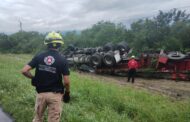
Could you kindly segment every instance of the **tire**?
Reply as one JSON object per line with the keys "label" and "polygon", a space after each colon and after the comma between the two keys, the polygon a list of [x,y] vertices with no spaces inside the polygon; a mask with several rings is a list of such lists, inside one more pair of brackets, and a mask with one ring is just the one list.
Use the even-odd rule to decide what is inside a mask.
{"label": "tire", "polygon": [[95,51],[96,52],[103,52],[103,48],[101,47],[97,47]]}
{"label": "tire", "polygon": [[84,62],[87,64],[91,63],[90,62],[91,56],[85,56]]}
{"label": "tire", "polygon": [[108,53],[104,55],[103,60],[104,64],[109,67],[111,67],[115,65],[116,63],[114,56],[114,54],[110,53]]}
{"label": "tire", "polygon": [[114,49],[114,45],[111,43],[107,43],[105,46],[104,44],[103,51],[108,52],[109,51],[113,51]]}
{"label": "tire", "polygon": [[185,58],[186,56],[187,55],[180,53],[182,52],[171,52],[167,55],[169,59],[174,60],[180,60]]}
{"label": "tire", "polygon": [[85,63],[85,55],[83,55],[79,57],[79,63]]}
{"label": "tire", "polygon": [[93,48],[87,48],[85,52],[87,55],[91,55],[95,53],[97,51]]}
{"label": "tire", "polygon": [[189,57],[190,59],[190,52],[188,52],[186,54],[188,59]]}
{"label": "tire", "polygon": [[68,49],[71,51],[75,51],[76,50],[74,46],[75,45],[70,44],[69,46],[68,44]]}
{"label": "tire", "polygon": [[119,43],[118,43],[116,47],[116,49],[120,51],[121,53],[124,52],[129,52],[130,49],[127,43],[123,41]]}
{"label": "tire", "polygon": [[94,66],[101,66],[102,64],[102,56],[99,54],[94,54],[90,59],[91,65]]}
{"label": "tire", "polygon": [[95,72],[94,68],[90,66],[83,64],[79,67],[79,70],[86,72]]}

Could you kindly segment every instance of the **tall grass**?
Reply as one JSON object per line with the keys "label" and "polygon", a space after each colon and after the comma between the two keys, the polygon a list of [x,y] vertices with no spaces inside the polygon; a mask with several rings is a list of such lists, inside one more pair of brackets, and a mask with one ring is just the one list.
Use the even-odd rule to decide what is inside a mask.
{"label": "tall grass", "polygon": [[[93,79],[89,76],[82,76],[79,74],[71,71],[71,102],[68,104],[64,104],[62,116],[61,121],[64,122],[190,122],[190,100],[179,101],[175,101],[171,100],[165,96],[162,96],[150,93],[144,90],[140,90],[125,86],[122,86],[111,83],[101,81],[97,79]],[[20,73],[20,69],[30,60],[31,56],[27,55],[13,55],[15,54],[4,55],[0,54],[0,103],[4,110],[12,115],[16,122],[31,122],[33,116],[35,96],[35,90],[31,85],[29,80],[23,77]],[[47,115],[46,113],[45,121],[47,121]]]}

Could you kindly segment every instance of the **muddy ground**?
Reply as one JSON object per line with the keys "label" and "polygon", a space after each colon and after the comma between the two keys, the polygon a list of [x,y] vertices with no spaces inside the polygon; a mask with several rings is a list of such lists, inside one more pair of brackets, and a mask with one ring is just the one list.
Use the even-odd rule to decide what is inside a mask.
{"label": "muddy ground", "polygon": [[158,79],[150,79],[136,78],[135,82],[134,84],[130,83],[127,82],[127,78],[125,77],[118,76],[104,75],[99,75],[91,73],[88,73],[80,72],[81,75],[86,75],[93,78],[94,79],[101,79],[101,81],[109,82],[113,82],[117,84],[124,85],[132,87],[139,89],[146,89],[149,91],[160,94],[169,96],[172,98],[180,100],[183,99],[190,99],[190,81],[177,81],[177,82],[172,80]]}

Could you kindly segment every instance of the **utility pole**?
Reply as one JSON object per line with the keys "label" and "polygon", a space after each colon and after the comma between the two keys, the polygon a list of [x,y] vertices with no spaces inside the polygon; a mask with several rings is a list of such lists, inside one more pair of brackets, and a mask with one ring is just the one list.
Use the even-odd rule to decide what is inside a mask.
{"label": "utility pole", "polygon": [[21,20],[19,20],[20,30],[22,33],[22,24]]}

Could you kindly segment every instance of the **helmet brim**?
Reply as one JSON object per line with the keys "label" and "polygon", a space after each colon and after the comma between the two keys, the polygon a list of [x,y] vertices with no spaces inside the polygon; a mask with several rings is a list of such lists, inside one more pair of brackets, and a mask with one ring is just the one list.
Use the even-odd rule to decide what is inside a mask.
{"label": "helmet brim", "polygon": [[46,45],[52,43],[59,43],[63,45],[65,43],[61,40],[54,40],[50,42],[48,42],[44,41],[45,46]]}

